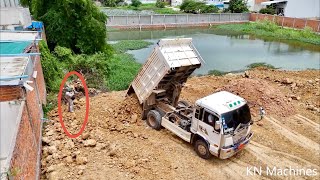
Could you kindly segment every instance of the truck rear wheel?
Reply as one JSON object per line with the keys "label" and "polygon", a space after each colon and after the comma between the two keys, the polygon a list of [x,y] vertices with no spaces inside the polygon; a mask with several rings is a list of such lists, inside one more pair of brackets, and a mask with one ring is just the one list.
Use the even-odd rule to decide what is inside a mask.
{"label": "truck rear wheel", "polygon": [[195,152],[196,150],[197,155],[204,159],[208,159],[211,158],[212,155],[211,154],[209,150],[208,144],[203,140],[202,139],[199,139],[195,142],[194,146]]}
{"label": "truck rear wheel", "polygon": [[160,130],[161,128],[161,116],[159,112],[155,110],[150,110],[147,115],[147,121],[146,121],[148,125],[152,128],[156,130]]}

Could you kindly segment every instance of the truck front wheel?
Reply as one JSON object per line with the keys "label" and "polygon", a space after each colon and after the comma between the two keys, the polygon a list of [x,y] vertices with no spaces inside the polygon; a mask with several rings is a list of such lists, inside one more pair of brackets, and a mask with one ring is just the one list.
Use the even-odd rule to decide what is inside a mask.
{"label": "truck front wheel", "polygon": [[150,110],[147,115],[147,121],[146,121],[148,125],[152,128],[156,130],[160,130],[161,128],[161,116],[159,112],[155,110]]}
{"label": "truck front wheel", "polygon": [[211,154],[209,150],[208,144],[203,140],[201,139],[199,139],[195,142],[194,147],[195,150],[198,155],[199,156],[204,159],[208,159],[211,158],[212,155]]}

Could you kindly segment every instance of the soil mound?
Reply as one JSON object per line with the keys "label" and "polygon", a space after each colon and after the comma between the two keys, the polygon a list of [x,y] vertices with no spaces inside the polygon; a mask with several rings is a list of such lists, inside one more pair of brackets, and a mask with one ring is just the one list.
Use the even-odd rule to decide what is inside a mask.
{"label": "soil mound", "polygon": [[266,81],[259,79],[260,80],[242,78],[242,79],[232,80],[229,84],[217,90],[218,91],[225,90],[239,95],[247,100],[250,107],[253,115],[258,115],[259,109],[261,106],[265,109],[267,114],[273,114],[278,116],[285,117],[295,114],[295,110],[293,104],[287,100],[286,96],[279,90],[270,85]]}

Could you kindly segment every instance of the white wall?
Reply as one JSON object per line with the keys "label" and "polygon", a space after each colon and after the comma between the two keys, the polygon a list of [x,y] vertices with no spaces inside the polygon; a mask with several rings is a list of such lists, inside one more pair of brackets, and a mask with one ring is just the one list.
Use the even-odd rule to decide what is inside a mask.
{"label": "white wall", "polygon": [[2,29],[4,27],[9,27],[6,29],[10,29],[13,30],[14,26],[21,26],[25,27],[31,25],[31,17],[30,12],[28,8],[18,7],[10,7],[8,8],[0,8],[0,29]]}
{"label": "white wall", "polygon": [[21,119],[22,111],[24,106],[24,102],[14,101],[7,101],[5,102],[0,102],[0,115],[1,113],[0,120],[0,143],[1,141],[0,152],[1,172],[2,172],[6,171],[10,163],[15,144],[18,130]]}
{"label": "white wall", "polygon": [[291,17],[304,18],[309,18],[320,17],[320,0],[287,0],[287,5],[284,11],[285,16]]}

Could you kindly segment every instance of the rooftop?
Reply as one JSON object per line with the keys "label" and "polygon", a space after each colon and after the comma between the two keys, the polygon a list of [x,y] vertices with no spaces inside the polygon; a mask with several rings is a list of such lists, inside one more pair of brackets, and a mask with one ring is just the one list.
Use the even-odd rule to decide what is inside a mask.
{"label": "rooftop", "polygon": [[29,58],[27,57],[0,57],[0,68],[1,66],[0,76],[1,78],[12,77],[20,76],[24,74],[25,72],[26,67],[28,63]]}
{"label": "rooftop", "polygon": [[34,31],[0,31],[0,39],[2,42],[5,41],[32,41],[37,40],[41,38],[38,32]]}
{"label": "rooftop", "polygon": [[21,41],[17,42],[0,42],[0,54],[19,54],[24,53],[24,50],[33,42],[29,41]]}
{"label": "rooftop", "polygon": [[239,107],[243,106],[246,102],[244,99],[239,96],[236,95],[226,91],[222,91],[218,92],[200,99],[196,101],[196,104],[201,106],[209,110],[211,110],[219,114],[222,114],[238,108]]}

